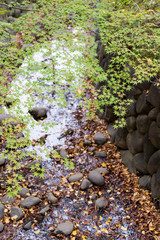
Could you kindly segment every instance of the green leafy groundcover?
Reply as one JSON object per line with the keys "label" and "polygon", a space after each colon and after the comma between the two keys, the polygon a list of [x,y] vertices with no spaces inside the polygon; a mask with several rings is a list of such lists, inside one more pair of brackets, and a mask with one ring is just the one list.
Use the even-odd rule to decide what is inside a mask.
{"label": "green leafy groundcover", "polygon": [[[126,99],[126,91],[131,89],[133,85],[140,83],[146,80],[150,81],[151,77],[155,77],[158,82],[158,77],[160,66],[160,26],[159,21],[160,13],[158,1],[137,1],[119,0],[115,1],[105,0],[98,1],[84,0],[40,0],[34,2],[33,9],[35,11],[30,11],[18,19],[12,24],[0,23],[0,33],[3,44],[5,38],[8,42],[6,47],[1,43],[0,48],[1,53],[0,58],[0,104],[3,105],[8,94],[9,86],[18,72],[18,68],[22,63],[25,57],[31,55],[43,47],[49,45],[52,37],[65,42],[66,46],[73,46],[73,34],[68,31],[68,27],[76,28],[78,37],[86,46],[82,60],[84,67],[84,76],[83,88],[89,87],[85,79],[89,78],[95,83],[101,82],[107,80],[107,84],[103,89],[102,93],[95,93],[95,106],[100,109],[106,104],[112,106],[117,119],[115,123],[115,127],[123,127],[125,124],[126,107],[131,103],[131,99]],[[110,56],[110,64],[106,72],[102,70],[95,55],[96,49],[96,44],[92,33],[97,26],[99,28],[101,40],[104,44],[106,53]],[[17,172],[21,167],[17,159],[21,159],[18,150],[19,146],[16,141],[16,149],[12,150],[11,166],[9,170],[15,172],[14,180],[9,182],[10,186],[8,188],[9,192],[16,194],[20,187],[19,182],[22,177],[18,177]],[[37,166],[36,176],[40,175],[42,177],[44,171]],[[86,106],[90,107],[92,103],[86,99]],[[8,32],[8,27],[14,30]],[[15,146],[12,139],[11,145]],[[6,139],[10,138],[7,134]],[[14,183],[14,192],[13,189],[13,181]],[[6,131],[2,131],[6,135]]]}

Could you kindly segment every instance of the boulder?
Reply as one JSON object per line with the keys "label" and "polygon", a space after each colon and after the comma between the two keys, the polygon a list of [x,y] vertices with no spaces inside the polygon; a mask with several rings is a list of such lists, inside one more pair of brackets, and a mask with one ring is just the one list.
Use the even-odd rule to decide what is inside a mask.
{"label": "boulder", "polygon": [[15,117],[9,114],[0,114],[0,125],[2,125],[4,121],[10,122],[8,123],[12,125],[17,125],[17,121]]}
{"label": "boulder", "polygon": [[157,125],[155,121],[151,123],[149,130],[149,138],[151,142],[156,148],[160,149],[160,129]]}
{"label": "boulder", "polygon": [[10,217],[17,221],[23,218],[24,216],[24,214],[21,208],[17,207],[13,207],[11,208]]}
{"label": "boulder", "polygon": [[14,203],[15,201],[16,200],[12,197],[8,196],[8,194],[4,195],[1,199],[1,202],[4,203]]}
{"label": "boulder", "polygon": [[116,130],[115,143],[117,147],[118,145],[118,147],[123,149],[127,149],[127,145],[126,140],[128,132],[126,128],[118,128],[117,132]]}
{"label": "boulder", "polygon": [[139,133],[144,134],[148,132],[150,124],[151,123],[149,117],[146,115],[138,115],[138,117],[136,119],[136,126],[139,132]]}
{"label": "boulder", "polygon": [[20,200],[20,205],[25,208],[29,209],[34,206],[40,203],[41,200],[37,197],[31,196],[30,196],[25,199],[21,201]]}
{"label": "boulder", "polygon": [[116,131],[117,131],[113,126],[112,124],[109,124],[107,128],[107,131],[110,137],[111,144],[112,143],[116,142],[115,141]]}
{"label": "boulder", "polygon": [[149,175],[145,175],[143,176],[139,179],[139,183],[140,187],[147,190],[151,190],[151,176]]}
{"label": "boulder", "polygon": [[94,137],[95,143],[99,145],[102,145],[107,142],[108,139],[107,138],[103,133],[99,132],[97,132]]}
{"label": "boulder", "polygon": [[159,167],[156,173],[156,180],[159,184],[160,182],[160,167]]}
{"label": "boulder", "polygon": [[108,155],[106,154],[108,153],[100,151],[95,153],[95,157],[99,157],[104,158]]}
{"label": "boulder", "polygon": [[38,120],[42,118],[42,119],[47,117],[47,109],[43,107],[34,107],[34,108],[28,111],[33,117],[35,120]]}
{"label": "boulder", "polygon": [[156,180],[156,174],[153,174],[151,181],[151,190],[152,198],[155,199],[159,199],[160,201],[160,182],[159,184]]}
{"label": "boulder", "polygon": [[146,81],[141,82],[143,83],[139,83],[136,85],[141,91],[150,89],[151,83],[152,82]]}
{"label": "boulder", "polygon": [[156,107],[159,107],[160,105],[160,87],[153,83],[150,88],[149,91],[147,98],[147,101],[152,105]]}
{"label": "boulder", "polygon": [[127,144],[129,151],[133,154],[139,153],[143,151],[143,147],[144,135],[141,134],[137,131],[139,130],[135,130],[134,132],[128,134],[127,137]]}
{"label": "boulder", "polygon": [[136,128],[136,118],[133,116],[131,116],[127,118],[126,121],[127,126],[126,127],[128,131],[129,132],[133,132]]}
{"label": "boulder", "polygon": [[54,230],[54,234],[62,234],[66,236],[71,234],[74,228],[74,225],[70,222],[66,222],[62,223],[58,224],[58,225],[55,231]]}
{"label": "boulder", "polygon": [[4,215],[5,206],[2,204],[0,204],[0,219],[2,219]]}
{"label": "boulder", "polygon": [[156,119],[157,126],[160,128],[160,112],[159,112]]}
{"label": "boulder", "polygon": [[123,164],[128,168],[130,173],[136,173],[136,170],[133,159],[133,154],[128,150],[122,150],[120,151]]}
{"label": "boulder", "polygon": [[89,188],[91,184],[91,183],[88,179],[84,179],[81,184],[80,188],[81,190],[85,190]]}
{"label": "boulder", "polygon": [[81,173],[77,173],[75,174],[70,176],[68,179],[69,182],[75,182],[79,181],[83,178],[83,174]]}
{"label": "boulder", "polygon": [[148,113],[150,110],[150,106],[148,102],[147,101],[146,93],[145,92],[141,94],[138,99],[136,105],[136,110],[138,114],[148,114]]}
{"label": "boulder", "polygon": [[148,116],[151,121],[155,121],[157,117],[159,110],[158,108],[153,108],[153,110],[152,108],[148,114]]}
{"label": "boulder", "polygon": [[153,146],[153,145],[149,139],[148,133],[147,135],[146,133],[144,137],[143,150],[144,155],[144,159],[148,164],[149,159],[156,150],[155,146]]}
{"label": "boulder", "polygon": [[128,106],[127,105],[126,111],[127,109],[126,117],[133,116],[137,116],[136,107],[136,100],[132,100],[134,101]]}
{"label": "boulder", "polygon": [[150,158],[147,166],[148,172],[152,175],[157,172],[157,171],[160,166],[160,150],[159,150],[155,152]]}
{"label": "boulder", "polygon": [[48,194],[47,192],[47,199],[53,204],[57,203],[58,202],[58,198],[54,196],[50,191]]}
{"label": "boulder", "polygon": [[140,153],[136,154],[133,158],[135,168],[140,172],[144,174],[147,174],[148,173],[147,168],[147,163],[144,159],[144,153]]}
{"label": "boulder", "polygon": [[104,208],[108,205],[108,201],[103,197],[100,198],[99,198],[95,201],[95,205],[97,209],[100,209]]}

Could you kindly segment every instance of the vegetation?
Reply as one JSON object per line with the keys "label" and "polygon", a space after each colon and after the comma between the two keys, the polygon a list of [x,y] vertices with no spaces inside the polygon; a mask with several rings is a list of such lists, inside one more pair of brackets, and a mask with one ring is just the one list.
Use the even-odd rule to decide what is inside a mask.
{"label": "vegetation", "polygon": [[[75,49],[83,51],[83,57],[77,59],[82,66],[86,66],[83,69],[83,75],[90,79],[95,83],[108,80],[101,93],[94,93],[96,97],[95,103],[97,108],[102,111],[102,107],[107,104],[113,107],[117,119],[115,123],[115,127],[123,127],[125,123],[126,108],[132,101],[126,98],[126,92],[130,90],[132,86],[142,82],[145,80],[150,81],[152,77],[157,78],[160,67],[160,37],[159,17],[160,13],[159,8],[158,1],[138,1],[118,0],[114,1],[106,0],[97,1],[87,0],[39,0],[31,6],[37,11],[29,11],[24,15],[11,24],[0,22],[0,45],[1,53],[0,64],[1,68],[0,73],[0,104],[5,105],[7,99],[12,96],[9,90],[11,81],[16,80],[18,72],[22,74],[20,67],[25,57],[30,58],[30,66],[27,68],[36,71],[36,67],[33,63],[33,52],[36,52],[43,48],[47,49],[46,55],[50,56],[51,50],[51,40],[53,36],[55,40],[59,40],[64,44],[75,50]],[[22,176],[17,173],[21,167],[20,160],[19,148],[26,146],[30,142],[20,143],[13,136],[17,130],[10,127],[6,129],[6,122],[2,129],[2,135],[7,143],[7,149],[4,156],[11,161],[10,170],[15,177],[8,182],[10,195],[17,194],[20,188],[19,182],[22,180]],[[110,63],[105,73],[101,68],[95,55],[96,45],[94,38],[95,27],[99,28],[101,40],[104,44],[106,53],[110,58]],[[53,70],[45,65],[44,80],[53,81],[59,88],[60,102],[65,99],[62,84],[55,76]],[[66,71],[65,76],[71,89],[79,96],[77,89],[73,88],[70,80],[74,77],[71,71]],[[36,176],[44,177],[44,170],[38,166],[32,167]],[[25,123],[18,126],[21,132],[27,123],[25,117],[19,114],[20,122]],[[78,92],[81,96],[83,89],[89,87],[87,83],[83,81],[79,83],[82,90]],[[40,89],[35,83],[30,91],[34,92]],[[92,104],[89,99],[86,99],[86,104],[89,109]],[[75,35],[78,39],[79,45],[74,44]],[[38,69],[44,69],[44,64],[39,64]],[[19,97],[19,92],[16,93],[15,105]],[[76,29],[74,34],[69,28]],[[79,75],[82,69],[77,69]],[[66,160],[66,166],[70,165]],[[25,0],[25,4],[30,3]],[[7,48],[5,45],[7,40]]]}

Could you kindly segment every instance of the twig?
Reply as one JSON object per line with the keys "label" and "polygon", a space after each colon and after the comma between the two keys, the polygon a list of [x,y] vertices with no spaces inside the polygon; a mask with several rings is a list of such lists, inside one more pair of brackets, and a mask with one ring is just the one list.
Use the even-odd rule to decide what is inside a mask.
{"label": "twig", "polygon": [[10,6],[7,4],[0,2],[0,5],[2,5],[8,8],[18,9],[24,11],[37,11],[39,10],[33,9],[26,9],[19,7]]}

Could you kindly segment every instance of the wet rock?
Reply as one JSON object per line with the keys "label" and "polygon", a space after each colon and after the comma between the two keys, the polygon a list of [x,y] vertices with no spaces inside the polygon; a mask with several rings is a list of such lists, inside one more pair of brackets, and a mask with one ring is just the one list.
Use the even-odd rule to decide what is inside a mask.
{"label": "wet rock", "polygon": [[152,175],[157,172],[157,171],[160,166],[160,150],[157,151],[150,157],[147,168],[149,173]]}
{"label": "wet rock", "polygon": [[127,110],[126,108],[127,111],[126,117],[127,115],[127,117],[132,116],[137,116],[136,107],[136,100],[132,100],[134,101],[128,106],[127,105]]}
{"label": "wet rock", "polygon": [[128,168],[130,173],[136,173],[136,170],[133,159],[133,154],[128,150],[122,150],[120,151],[121,155],[123,164]]}
{"label": "wet rock", "polygon": [[154,108],[151,110],[150,111],[148,115],[149,119],[153,121],[155,121],[157,117],[159,109],[158,108]]}
{"label": "wet rock", "polygon": [[147,163],[144,159],[144,153],[140,153],[136,154],[133,158],[135,168],[140,172],[144,174],[147,174],[148,173],[147,168]]}
{"label": "wet rock", "polygon": [[149,160],[152,155],[156,150],[155,146],[153,146],[153,145],[149,139],[148,132],[144,137],[143,151],[144,153],[144,160],[148,163]]}
{"label": "wet rock", "polygon": [[27,197],[25,196],[29,195],[29,189],[27,188],[22,188],[19,194],[20,194],[21,197]]}
{"label": "wet rock", "polygon": [[159,112],[156,119],[157,126],[160,128],[160,112]]}
{"label": "wet rock", "polygon": [[4,229],[4,224],[2,223],[0,223],[0,231],[1,233]]}
{"label": "wet rock", "polygon": [[48,193],[47,194],[47,199],[53,204],[57,203],[58,202],[58,198],[57,198],[50,192]]}
{"label": "wet rock", "polygon": [[54,234],[62,234],[66,236],[71,234],[74,228],[74,225],[70,222],[63,222],[65,223],[58,224],[58,225],[55,231],[54,230]]}
{"label": "wet rock", "polygon": [[29,220],[31,221],[27,221],[23,226],[24,231],[25,230],[29,230],[31,228],[33,221]]}
{"label": "wet rock", "polygon": [[151,190],[151,176],[149,175],[145,175],[143,176],[139,179],[139,183],[140,187],[147,190]]}
{"label": "wet rock", "polygon": [[160,167],[159,167],[156,174],[156,179],[159,184],[160,182]]}
{"label": "wet rock", "polygon": [[149,129],[149,138],[151,142],[156,148],[160,149],[160,129],[157,125],[156,122],[152,122]]}
{"label": "wet rock", "polygon": [[96,152],[95,155],[97,157],[105,158],[107,155],[107,153],[105,152],[100,151],[102,152]]}
{"label": "wet rock", "polygon": [[139,115],[136,120],[136,124],[138,131],[142,134],[144,134],[148,132],[150,124],[151,123],[149,117],[146,115]]}
{"label": "wet rock", "polygon": [[94,152],[96,149],[96,147],[90,147],[89,149],[88,147],[88,152]]}
{"label": "wet rock", "polygon": [[7,194],[1,198],[1,202],[4,203],[14,203],[15,201],[15,199],[11,197],[7,196],[9,195]]}
{"label": "wet rock", "polygon": [[17,221],[23,218],[24,216],[24,214],[21,208],[17,207],[13,207],[11,208],[10,217],[15,219]]}
{"label": "wet rock", "polygon": [[25,208],[29,209],[34,206],[40,203],[41,200],[37,197],[31,196],[30,196],[25,199],[21,201],[20,200],[20,205]]}
{"label": "wet rock", "polygon": [[47,206],[43,208],[42,208],[40,212],[39,211],[40,214],[45,215],[46,212],[50,210],[51,209]]}
{"label": "wet rock", "polygon": [[69,182],[74,182],[79,181],[83,178],[83,174],[79,173],[77,173],[75,174],[70,176],[68,179]]}
{"label": "wet rock", "polygon": [[39,164],[40,168],[41,166],[41,162],[37,160],[35,160],[33,161],[26,166],[27,169],[30,169],[32,167],[30,166],[35,166]]}
{"label": "wet rock", "polygon": [[136,105],[136,110],[138,114],[148,114],[149,110],[150,112],[150,107],[149,103],[147,103],[146,93],[145,92],[141,94],[138,99]]}
{"label": "wet rock", "polygon": [[5,206],[2,204],[0,204],[0,219],[3,218],[4,214]]}
{"label": "wet rock", "polygon": [[68,154],[66,150],[65,149],[61,149],[60,152],[60,156],[64,159],[68,157]]}
{"label": "wet rock", "polygon": [[115,142],[116,131],[117,131],[113,126],[112,124],[109,124],[107,128],[107,131],[110,137],[110,142],[113,143]]}
{"label": "wet rock", "polygon": [[103,197],[99,198],[98,198],[95,203],[96,208],[101,209],[101,208],[105,208],[108,204],[108,201]]}
{"label": "wet rock", "polygon": [[160,182],[159,184],[156,180],[156,174],[153,174],[151,181],[151,190],[153,200],[154,199],[158,199],[156,198],[160,199]]}
{"label": "wet rock", "polygon": [[133,132],[136,128],[136,118],[133,116],[131,116],[126,119],[127,126],[126,127],[128,131],[129,132]]}
{"label": "wet rock", "polygon": [[129,151],[133,154],[139,153],[143,151],[143,147],[144,135],[140,134],[137,130],[132,133],[129,133],[127,136],[127,144]]}
{"label": "wet rock", "polygon": [[126,140],[128,132],[126,128],[119,128],[116,133],[115,140],[115,142],[116,146],[117,146],[123,149],[127,149],[127,145]]}
{"label": "wet rock", "polygon": [[3,159],[0,155],[0,166],[4,165],[5,163],[5,159]]}
{"label": "wet rock", "polygon": [[156,107],[159,107],[160,105],[160,87],[154,84],[152,84],[149,91],[147,98],[147,101],[152,105]]}
{"label": "wet rock", "polygon": [[107,138],[103,133],[99,132],[95,134],[94,139],[96,144],[101,145],[102,145],[107,142]]}
{"label": "wet rock", "polygon": [[85,190],[89,188],[91,184],[91,183],[88,179],[84,179],[81,184],[80,188],[81,190]]}
{"label": "wet rock", "polygon": [[94,184],[98,186],[103,186],[105,184],[105,180],[103,176],[104,175],[108,172],[105,168],[100,168],[93,170],[89,173],[88,177],[90,181]]}
{"label": "wet rock", "polygon": [[35,120],[38,120],[42,118],[46,118],[47,116],[47,109],[43,107],[34,107],[34,108],[28,111],[33,117]]}

